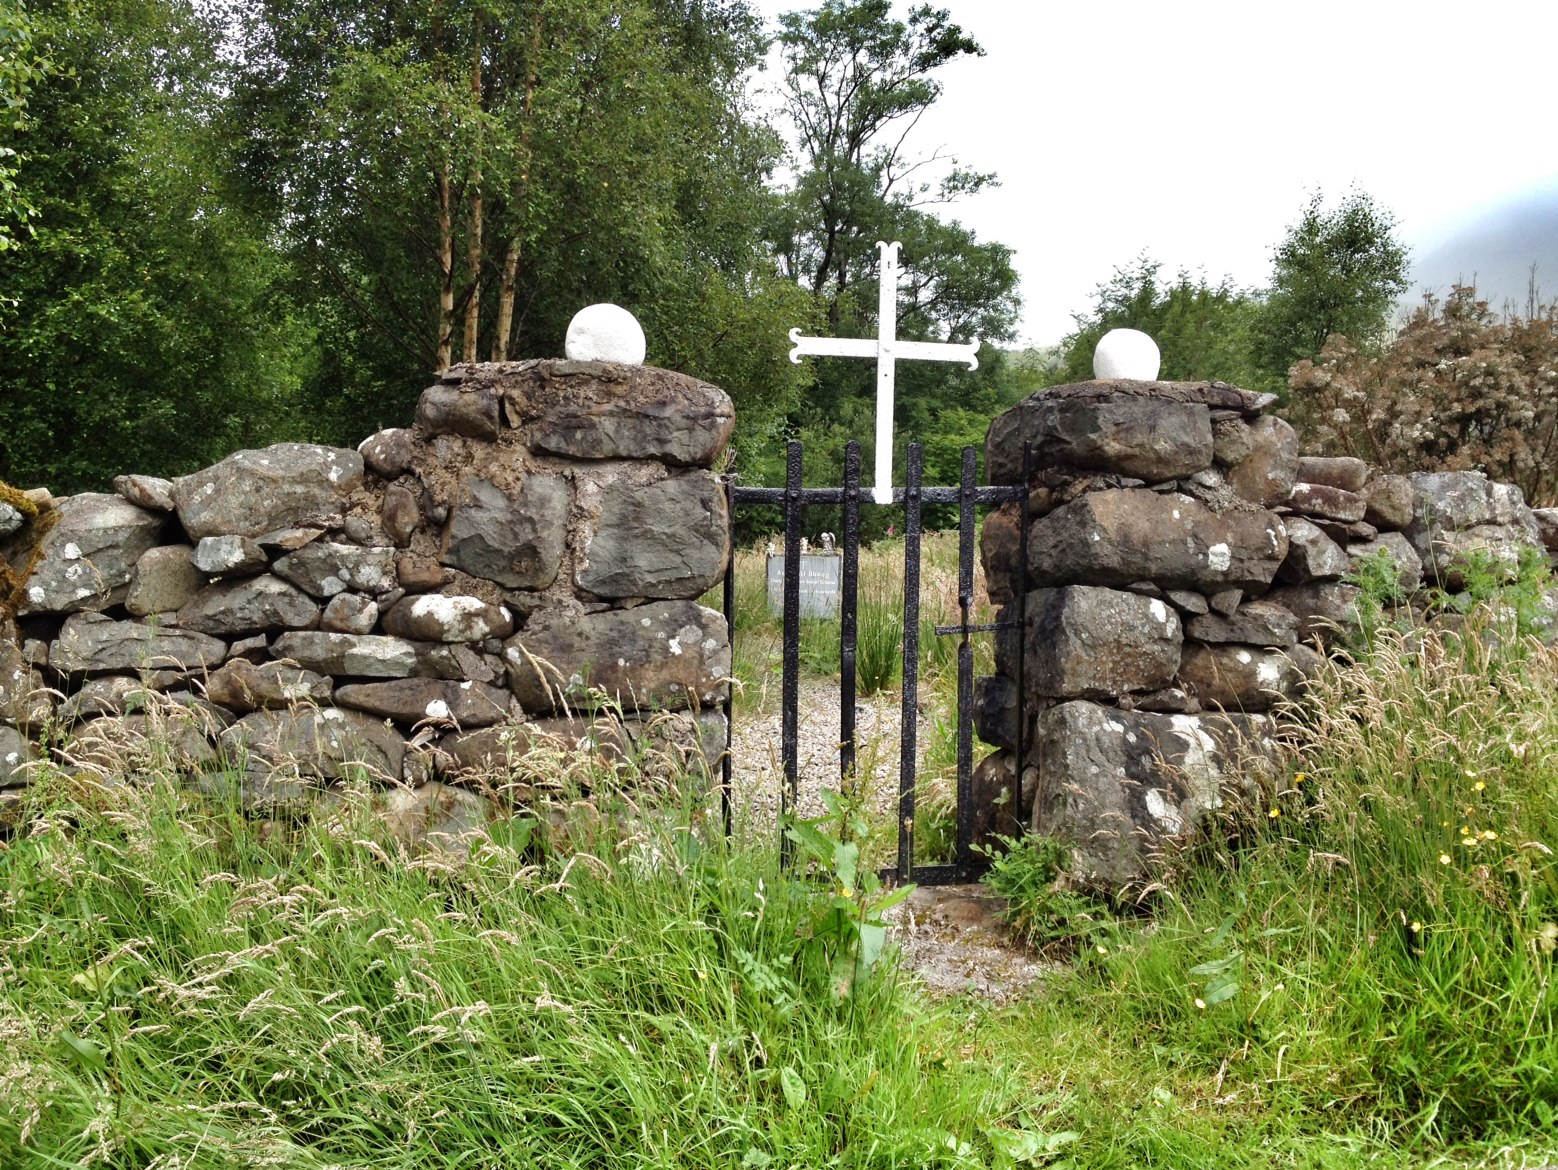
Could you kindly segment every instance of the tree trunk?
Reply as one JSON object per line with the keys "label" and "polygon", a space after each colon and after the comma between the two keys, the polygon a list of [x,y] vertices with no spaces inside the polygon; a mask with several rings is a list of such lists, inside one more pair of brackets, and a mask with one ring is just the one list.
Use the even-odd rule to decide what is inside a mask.
{"label": "tree trunk", "polygon": [[441,281],[439,307],[437,358],[437,372],[441,373],[452,364],[452,346],[454,303],[453,243],[451,197],[451,187],[448,163],[441,164],[437,179],[439,208],[439,260]]}
{"label": "tree trunk", "polygon": [[491,353],[491,361],[507,361],[514,306],[520,248],[518,237],[513,237],[508,243],[503,264],[498,312]]}
{"label": "tree trunk", "polygon": [[[476,165],[473,177],[467,255],[469,288],[464,325],[463,360],[469,364],[478,361],[478,340],[482,287],[483,199],[482,188],[481,143],[478,137]],[[482,46],[482,26],[478,17],[476,25],[470,84],[473,99],[480,107],[482,92],[481,68]]]}

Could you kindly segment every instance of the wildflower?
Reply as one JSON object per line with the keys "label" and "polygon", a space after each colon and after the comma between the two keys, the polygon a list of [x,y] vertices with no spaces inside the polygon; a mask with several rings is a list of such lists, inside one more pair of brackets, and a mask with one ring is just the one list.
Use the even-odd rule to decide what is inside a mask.
{"label": "wildflower", "polygon": [[1447,865],[1451,864],[1452,859],[1450,855],[1446,853],[1441,853],[1439,856],[1439,860],[1442,865]]}
{"label": "wildflower", "polygon": [[700,969],[697,971],[697,975],[700,980],[707,980],[708,976],[705,970]]}
{"label": "wildflower", "polygon": [[1483,791],[1486,787],[1486,785],[1483,781],[1479,780],[1473,785],[1473,790],[1479,792]]}
{"label": "wildflower", "polygon": [[1273,808],[1268,811],[1268,818],[1273,819],[1279,818],[1281,814],[1279,809]]}
{"label": "wildflower", "polygon": [[1194,999],[1194,1003],[1197,1009],[1205,1010],[1207,1006],[1204,1000],[1198,997]]}
{"label": "wildflower", "polygon": [[1498,835],[1494,830],[1485,830],[1481,833],[1481,837],[1486,840],[1491,841],[1496,840]]}
{"label": "wildflower", "polygon": [[1293,782],[1295,785],[1301,785],[1307,778],[1307,774],[1303,772],[1299,772],[1294,777]]}
{"label": "wildflower", "polygon": [[1276,992],[1281,992],[1285,990],[1285,983],[1279,982],[1275,985],[1274,990]]}
{"label": "wildflower", "polygon": [[1447,820],[1441,821],[1441,827],[1445,827],[1447,828],[1451,826],[1451,822]]}
{"label": "wildflower", "polygon": [[1467,836],[1470,832],[1469,827],[1465,825],[1462,825],[1459,831],[1462,836]]}
{"label": "wildflower", "polygon": [[1104,944],[1099,944],[1094,948],[1099,955],[1106,955],[1109,953],[1107,948]]}
{"label": "wildflower", "polygon": [[1415,934],[1421,932],[1423,928],[1421,921],[1413,920],[1410,925],[1410,930]]}
{"label": "wildflower", "polygon": [[1478,774],[1476,771],[1467,769],[1464,774],[1469,778],[1476,778]]}

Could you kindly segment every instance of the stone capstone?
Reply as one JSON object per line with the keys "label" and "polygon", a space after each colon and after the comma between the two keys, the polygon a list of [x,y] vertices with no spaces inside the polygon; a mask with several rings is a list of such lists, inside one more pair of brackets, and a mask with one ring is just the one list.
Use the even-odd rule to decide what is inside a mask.
{"label": "stone capstone", "polygon": [[252,663],[243,659],[232,659],[210,675],[206,683],[206,694],[211,701],[232,711],[247,712],[263,709],[284,709],[302,705],[322,706],[330,703],[333,689],[333,681],[314,672],[281,662]]}
{"label": "stone capstone", "polygon": [[1267,717],[1238,715],[1170,715],[1114,709],[1078,699],[1047,709],[1037,719],[1037,745],[1040,779],[1034,803],[1033,830],[1065,840],[1071,847],[1070,873],[1083,886],[1109,894],[1150,877],[1166,844],[1188,838],[1211,812],[1221,806],[1228,790],[1247,786],[1249,755],[1275,759],[1272,722]]}
{"label": "stone capstone", "polygon": [[1281,519],[1263,510],[1231,511],[1219,516],[1200,503],[1177,493],[1162,494],[1140,489],[1113,489],[1089,493],[1033,523],[1029,535],[1029,580],[1035,585],[1094,584],[1122,587],[1146,578],[1165,588],[1197,589],[1207,593],[1237,587],[1258,592],[1267,586],[1287,553],[1288,541]]}
{"label": "stone capstone", "polygon": [[645,486],[619,481],[604,486],[598,497],[600,518],[589,537],[575,575],[578,587],[604,598],[641,597],[660,599],[695,599],[707,591],[723,574],[728,554],[729,520],[725,488],[707,473],[692,473]]}
{"label": "stone capstone", "polygon": [[192,548],[187,545],[166,545],[149,549],[139,557],[132,571],[124,605],[131,617],[145,617],[153,614],[174,612],[192,600],[205,583],[204,577],[191,560]]}
{"label": "stone capstone", "polygon": [[1167,685],[1174,677],[1180,658],[1182,634],[1178,614],[1163,601],[1111,589],[1083,585],[1031,591],[1025,603],[1029,625],[1024,677],[1031,693],[1046,697],[1110,698],[1131,691],[1151,691]]}
{"label": "stone capstone", "polygon": [[668,370],[594,362],[537,363],[504,379],[505,407],[510,419],[522,426],[530,450],[579,460],[653,459],[673,466],[711,468],[723,452],[734,428],[734,408],[728,395],[716,386]]}
{"label": "stone capstone", "polygon": [[[105,609],[126,599],[132,568],[141,555],[158,544],[167,522],[166,515],[144,510],[115,495],[89,493],[58,499],[55,504],[58,520],[42,538],[36,563],[27,581],[18,614],[63,613]],[[7,547],[3,552],[13,565],[25,565],[27,552]],[[16,540],[26,540],[25,531]]]}
{"label": "stone capstone", "polygon": [[510,697],[506,691],[476,682],[443,681],[425,678],[407,678],[380,682],[352,684],[339,687],[334,694],[338,706],[351,708],[409,725],[431,720],[439,723],[452,722],[456,727],[474,729],[495,725],[508,717]]}
{"label": "stone capstone", "polygon": [[49,649],[49,667],[64,674],[151,670],[192,671],[217,667],[226,656],[227,644],[217,638],[188,629],[163,627],[135,621],[117,621],[97,613],[80,613],[67,619]]}
{"label": "stone capstone", "polygon": [[1042,391],[1029,400],[1029,409],[1014,418],[1022,423],[1020,428],[991,426],[986,458],[999,465],[1007,483],[1020,478],[1023,442],[1032,442],[1034,466],[1058,466],[1121,474],[1155,482],[1192,474],[1212,466],[1213,438],[1208,408],[1204,404],[1175,402],[1139,397],[1110,397],[1097,400],[1045,396]]}
{"label": "stone capstone", "polygon": [[192,540],[215,535],[257,536],[284,527],[314,526],[333,527],[343,523],[345,498],[363,482],[363,458],[356,451],[299,443],[281,443],[259,450],[240,450],[213,466],[174,481],[173,495],[180,521]]}
{"label": "stone capstone", "polygon": [[511,688],[526,712],[544,712],[589,704],[591,690],[603,693],[606,702],[619,704],[623,710],[709,707],[723,702],[728,692],[730,650],[723,616],[689,601],[664,601],[625,610],[608,610],[571,619],[538,614],[531,627],[506,642],[503,653]]}
{"label": "stone capstone", "polygon": [[527,475],[514,492],[506,492],[487,480],[472,476],[461,480],[458,495],[443,536],[441,563],[510,588],[543,589],[556,579],[563,553],[569,504],[569,488],[563,477],[547,474]]}
{"label": "stone capstone", "polygon": [[1252,645],[1187,643],[1179,670],[1180,686],[1204,707],[1238,711],[1264,711],[1281,699],[1295,694],[1303,676],[1286,652]]}
{"label": "stone capstone", "polygon": [[489,604],[476,597],[455,595],[425,594],[404,597],[383,615],[383,627],[386,633],[411,640],[435,642],[480,642],[488,638],[505,638],[514,632],[514,617],[506,608]]}
{"label": "stone capstone", "polygon": [[277,560],[271,571],[316,598],[327,599],[348,590],[363,593],[382,593],[398,586],[396,562],[397,550],[392,547],[367,547],[316,541]]}
{"label": "stone capstone", "polygon": [[257,577],[221,582],[207,586],[177,612],[180,627],[226,638],[272,630],[310,629],[318,624],[321,610],[318,604],[295,586],[268,574]]}
{"label": "stone capstone", "polygon": [[229,759],[237,763],[247,758],[278,769],[296,768],[298,775],[333,780],[360,775],[382,783],[400,780],[406,741],[383,721],[358,712],[328,706],[322,709],[262,710],[244,716],[222,734],[220,746]]}

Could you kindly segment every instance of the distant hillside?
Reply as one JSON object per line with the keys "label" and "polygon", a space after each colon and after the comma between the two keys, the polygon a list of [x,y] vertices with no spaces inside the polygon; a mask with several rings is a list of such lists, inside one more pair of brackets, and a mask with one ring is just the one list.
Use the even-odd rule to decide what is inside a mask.
{"label": "distant hillside", "polygon": [[1503,202],[1475,219],[1420,257],[1413,266],[1411,304],[1424,288],[1444,293],[1456,281],[1475,281],[1479,294],[1498,310],[1509,300],[1518,311],[1524,311],[1531,263],[1537,263],[1536,281],[1545,300],[1558,299],[1558,181],[1541,189]]}

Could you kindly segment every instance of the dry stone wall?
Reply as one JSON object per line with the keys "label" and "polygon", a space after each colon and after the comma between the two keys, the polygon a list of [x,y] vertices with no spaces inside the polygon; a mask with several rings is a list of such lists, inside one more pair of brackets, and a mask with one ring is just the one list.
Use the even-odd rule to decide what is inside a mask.
{"label": "dry stone wall", "polygon": [[205,789],[234,789],[249,807],[287,803],[355,772],[393,786],[395,814],[473,824],[479,802],[456,785],[475,776],[526,778],[512,763],[543,742],[579,750],[609,764],[652,744],[658,752],[709,767],[722,750],[730,654],[723,618],[696,602],[724,574],[729,557],[726,496],[714,470],[734,427],[731,401],[719,388],[664,370],[602,362],[537,361],[454,367],[422,394],[413,426],[378,432],[353,450],[289,443],[239,453],[173,482],[130,473],[115,481],[115,493],[52,499],[44,490],[27,493],[35,515],[0,516],[0,549],[10,590],[0,632],[0,792],[13,803],[43,757],[78,771],[150,743],[172,744],[172,764]]}
{"label": "dry stone wall", "polygon": [[1009,791],[1022,721],[1024,812],[1035,829],[1070,841],[1077,878],[1109,891],[1145,878],[1164,843],[1188,833],[1237,788],[1254,784],[1275,753],[1273,706],[1297,693],[1329,644],[1356,619],[1357,587],[1347,581],[1364,557],[1384,557],[1408,594],[1428,583],[1458,591],[1467,555],[1479,550],[1512,564],[1528,546],[1558,552],[1558,511],[1531,511],[1517,488],[1472,472],[1383,476],[1357,459],[1304,457],[1293,428],[1269,411],[1276,399],[1221,384],[1113,380],[1054,387],[1038,392],[991,422],[985,454],[992,483],[1020,483],[1025,443],[1033,453],[1026,563],[1020,563],[1019,504],[1008,504],[985,521],[981,548],[991,597],[1010,617],[1019,589],[1025,594],[1026,627],[1021,648],[1025,694],[1017,694],[1018,641],[1010,636],[997,649],[997,676],[978,680],[976,722],[982,737],[1001,749],[982,763],[975,791]]}

